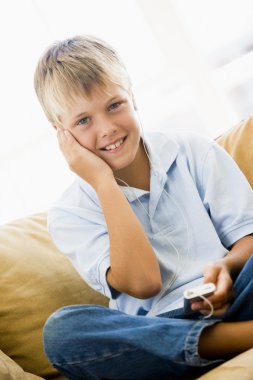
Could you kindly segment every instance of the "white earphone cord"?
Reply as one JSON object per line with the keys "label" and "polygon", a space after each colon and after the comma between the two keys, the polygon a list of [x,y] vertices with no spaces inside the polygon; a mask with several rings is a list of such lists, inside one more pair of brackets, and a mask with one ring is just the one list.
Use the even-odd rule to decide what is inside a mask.
{"label": "white earphone cord", "polygon": [[214,308],[211,302],[211,301],[208,300],[205,296],[201,295],[198,296],[205,301],[206,301],[210,308],[210,310],[209,314],[203,317],[203,319],[207,319],[211,317],[212,316],[214,312]]}
{"label": "white earphone cord", "polygon": [[[163,297],[165,293],[166,293],[176,280],[178,276],[179,272],[179,263],[181,260],[181,256],[178,250],[172,241],[162,232],[163,236],[173,248],[177,255],[178,264],[176,270],[173,274],[173,276],[167,283],[163,285],[163,287],[161,291],[157,297],[150,311],[151,314],[155,314],[154,312],[159,302]],[[172,197],[164,188],[158,180],[159,185],[163,192],[174,204],[180,212],[185,223],[187,232],[187,258],[189,258],[189,226],[187,220],[183,211],[176,200],[172,198]],[[150,163],[152,167],[157,169],[156,165],[154,164],[149,155],[144,140],[144,133],[141,121],[139,120],[140,125],[142,132],[142,140],[144,149]],[[139,199],[136,195],[133,189],[124,181],[120,179],[115,177],[119,181],[125,184],[130,190],[133,193],[141,207],[150,219],[150,215]],[[210,307],[210,313],[203,318],[208,318],[212,316],[214,311],[213,306],[209,300],[203,296],[199,296],[207,302]]]}

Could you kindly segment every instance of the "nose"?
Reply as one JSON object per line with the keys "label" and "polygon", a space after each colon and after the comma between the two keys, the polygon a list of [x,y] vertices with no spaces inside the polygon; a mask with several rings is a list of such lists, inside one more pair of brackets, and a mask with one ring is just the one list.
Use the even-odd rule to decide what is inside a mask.
{"label": "nose", "polygon": [[105,123],[107,124],[102,124],[101,128],[100,133],[101,138],[103,138],[113,135],[117,132],[117,128],[116,126],[109,123]]}

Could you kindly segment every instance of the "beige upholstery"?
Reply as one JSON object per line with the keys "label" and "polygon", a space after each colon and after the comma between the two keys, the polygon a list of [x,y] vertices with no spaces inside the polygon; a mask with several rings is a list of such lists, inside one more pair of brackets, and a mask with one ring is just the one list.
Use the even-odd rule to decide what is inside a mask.
{"label": "beige upholstery", "polygon": [[107,305],[107,299],[87,286],[68,261],[56,248],[52,242],[46,228],[46,213],[30,216],[13,222],[0,228],[0,255],[1,259],[0,274],[1,305],[0,312],[0,349],[19,364],[24,370],[45,378],[60,379],[59,374],[51,366],[44,355],[42,343],[42,328],[49,315],[62,306],[71,304],[92,303]]}
{"label": "beige upholstery", "polygon": [[243,121],[238,125],[228,131],[219,137],[216,141],[222,146],[223,146],[234,159],[247,178],[253,188],[253,116],[248,119]]}
{"label": "beige upholstery", "polygon": [[253,349],[251,349],[226,362],[213,370],[204,375],[199,378],[199,380],[253,380]]}
{"label": "beige upholstery", "polygon": [[11,359],[1,351],[0,352],[0,379],[3,380],[38,380],[42,379],[42,378],[27,372],[23,372],[25,371],[17,364]]}

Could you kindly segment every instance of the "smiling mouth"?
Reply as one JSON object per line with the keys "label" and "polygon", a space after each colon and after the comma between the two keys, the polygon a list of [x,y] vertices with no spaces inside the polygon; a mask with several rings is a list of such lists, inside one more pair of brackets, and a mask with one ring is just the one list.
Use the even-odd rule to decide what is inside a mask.
{"label": "smiling mouth", "polygon": [[108,152],[113,151],[120,147],[124,142],[126,139],[126,137],[119,139],[115,144],[111,144],[101,149],[101,150],[106,151]]}

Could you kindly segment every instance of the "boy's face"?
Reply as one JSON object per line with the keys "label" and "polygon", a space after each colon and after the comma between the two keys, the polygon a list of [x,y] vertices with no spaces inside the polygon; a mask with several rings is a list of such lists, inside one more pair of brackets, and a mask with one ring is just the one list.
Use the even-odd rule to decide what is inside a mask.
{"label": "boy's face", "polygon": [[70,108],[61,117],[63,129],[68,129],[80,144],[100,157],[115,171],[123,169],[129,166],[134,160],[139,149],[140,143],[140,129],[137,114],[131,97],[126,90],[115,84],[110,84],[104,91],[95,87],[89,99],[82,97],[77,97]]}

